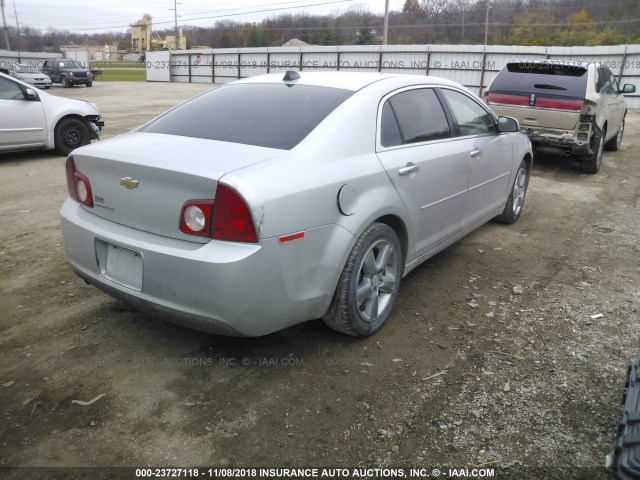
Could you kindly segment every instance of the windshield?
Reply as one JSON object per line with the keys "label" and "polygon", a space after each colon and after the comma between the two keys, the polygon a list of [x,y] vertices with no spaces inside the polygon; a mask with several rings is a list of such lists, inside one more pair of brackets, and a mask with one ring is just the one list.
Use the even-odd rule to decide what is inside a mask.
{"label": "windshield", "polygon": [[301,141],[328,115],[351,95],[352,91],[342,89],[302,85],[281,84],[237,84],[223,86],[193,99],[171,111],[144,127],[141,131],[200,138],[289,150]]}
{"label": "windshield", "polygon": [[19,65],[15,67],[15,71],[21,73],[41,73],[40,71],[33,67],[29,66],[21,65]]}
{"label": "windshield", "polygon": [[81,68],[81,66],[77,63],[74,61],[67,61],[63,62],[60,62],[59,66],[63,68]]}

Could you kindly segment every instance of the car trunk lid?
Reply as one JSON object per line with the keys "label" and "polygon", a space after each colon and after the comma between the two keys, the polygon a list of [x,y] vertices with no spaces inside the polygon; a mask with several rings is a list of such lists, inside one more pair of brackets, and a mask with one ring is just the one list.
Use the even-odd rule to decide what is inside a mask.
{"label": "car trunk lid", "polygon": [[514,62],[508,64],[493,81],[487,96],[487,102],[498,114],[511,116],[517,119],[523,127],[564,130],[573,130],[579,120],[586,92],[587,66],[578,64],[558,64],[543,62]]}
{"label": "car trunk lid", "polygon": [[103,143],[96,143],[73,153],[75,168],[89,179],[95,207],[86,209],[105,219],[143,231],[170,237],[204,243],[211,239],[186,234],[180,231],[180,216],[182,207],[186,201],[196,199],[214,199],[218,180],[227,173],[268,159],[278,154],[279,150],[262,147],[210,140],[162,134],[134,132]]}

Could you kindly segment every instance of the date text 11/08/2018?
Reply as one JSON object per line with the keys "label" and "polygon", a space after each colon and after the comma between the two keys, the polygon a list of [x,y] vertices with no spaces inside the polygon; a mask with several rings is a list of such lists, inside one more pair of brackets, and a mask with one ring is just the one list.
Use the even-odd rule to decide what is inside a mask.
{"label": "date text 11/08/2018", "polygon": [[493,478],[495,474],[495,468],[357,468],[234,468],[226,467],[224,468],[136,468],[135,473],[137,478],[156,478],[160,477],[183,478],[266,478],[303,478],[431,478],[445,477],[454,478]]}

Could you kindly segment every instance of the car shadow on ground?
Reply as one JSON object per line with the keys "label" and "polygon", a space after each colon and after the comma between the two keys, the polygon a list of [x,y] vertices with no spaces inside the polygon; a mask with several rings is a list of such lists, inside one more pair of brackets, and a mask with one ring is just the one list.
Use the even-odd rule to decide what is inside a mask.
{"label": "car shadow on ground", "polygon": [[[206,360],[217,366],[251,368],[264,366],[264,362],[284,362],[307,361],[313,358],[350,356],[355,358],[356,352],[383,338],[375,335],[371,337],[357,338],[337,332],[327,327],[321,319],[310,320],[261,337],[232,337],[202,332],[175,324],[138,310],[121,301],[113,300],[101,307],[106,311],[94,313],[109,319],[107,324],[121,332],[135,344],[141,339],[154,345],[163,344],[166,358],[186,358]],[[437,286],[441,281],[440,272],[452,271],[452,265],[459,257],[459,249],[450,247],[419,266],[404,278],[389,324],[382,329],[389,335],[384,337],[388,341],[404,328],[402,310],[405,304],[410,304],[419,290],[424,302],[431,304],[438,301],[439,295]]]}
{"label": "car shadow on ground", "polygon": [[564,173],[572,175],[578,175],[582,173],[580,169],[580,161],[574,157],[570,157],[562,155],[553,155],[534,150],[533,173]]}

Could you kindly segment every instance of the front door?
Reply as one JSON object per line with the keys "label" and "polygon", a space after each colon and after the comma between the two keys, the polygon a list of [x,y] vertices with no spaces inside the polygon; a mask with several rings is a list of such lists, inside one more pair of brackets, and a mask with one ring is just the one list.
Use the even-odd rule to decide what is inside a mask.
{"label": "front door", "polygon": [[378,156],[390,179],[402,198],[410,218],[410,244],[415,245],[415,251],[408,253],[408,262],[431,250],[461,230],[466,198],[470,157],[465,144],[452,139],[452,132],[449,120],[438,97],[433,88],[409,88],[394,94],[384,100],[380,116],[378,148]]}
{"label": "front door", "polygon": [[46,122],[43,108],[40,101],[27,99],[21,85],[5,77],[0,77],[0,149],[26,148],[44,146],[46,141]]}

